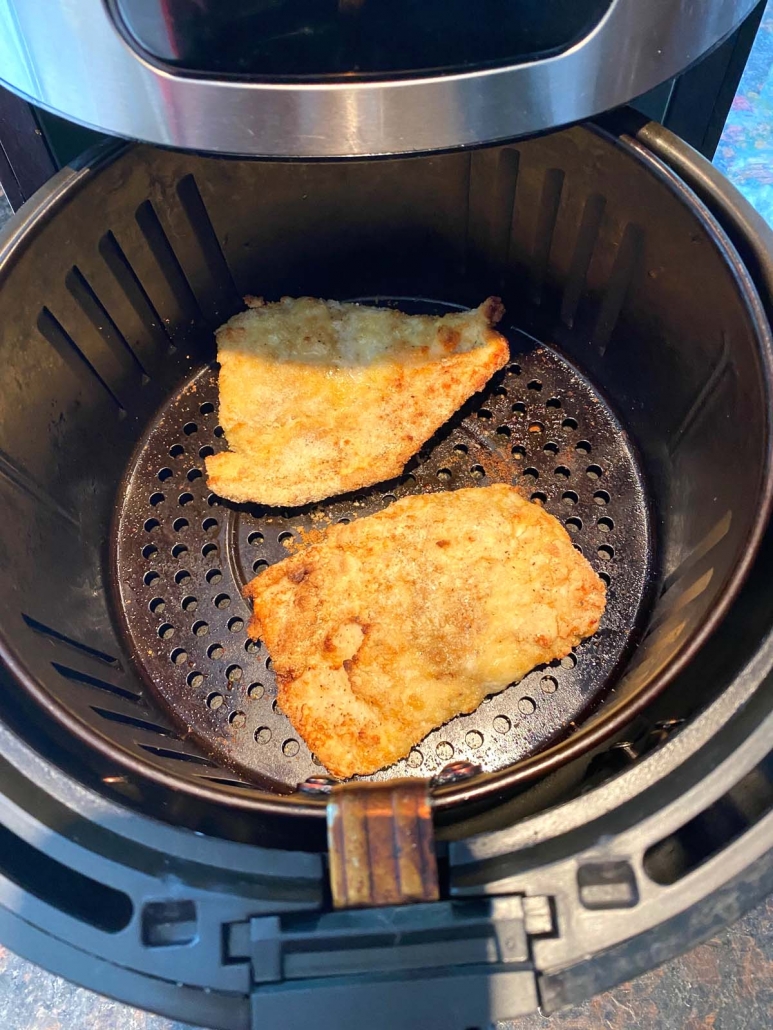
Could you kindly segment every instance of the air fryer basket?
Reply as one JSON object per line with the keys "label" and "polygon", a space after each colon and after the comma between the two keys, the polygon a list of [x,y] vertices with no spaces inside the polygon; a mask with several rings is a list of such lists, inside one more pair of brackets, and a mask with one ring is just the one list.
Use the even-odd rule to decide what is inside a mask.
{"label": "air fryer basket", "polygon": [[282,715],[274,710],[266,652],[246,639],[239,582],[282,553],[280,538],[309,513],[236,509],[210,496],[199,473],[206,449],[217,446],[212,330],[241,307],[245,293],[356,298],[427,298],[433,310],[502,294],[515,363],[424,452],[407,476],[327,514],[351,518],[389,502],[388,494],[512,477],[578,531],[577,540],[610,583],[610,613],[602,634],[562,668],[533,673],[535,690],[509,691],[450,742],[448,731],[402,770],[426,776],[460,753],[472,763],[487,734],[515,742],[482,763],[487,772],[435,789],[436,809],[452,811],[461,798],[493,798],[601,741],[658,694],[721,618],[753,557],[770,505],[769,331],[755,291],[729,243],[693,195],[636,143],[585,126],[521,144],[442,156],[353,163],[259,163],[177,154],[140,146],[110,148],[85,160],[78,179],[52,195],[3,253],[0,413],[0,553],[7,586],[0,598],[1,651],[17,682],[73,742],[161,786],[266,813],[323,814],[325,801],[293,788],[316,770]]}

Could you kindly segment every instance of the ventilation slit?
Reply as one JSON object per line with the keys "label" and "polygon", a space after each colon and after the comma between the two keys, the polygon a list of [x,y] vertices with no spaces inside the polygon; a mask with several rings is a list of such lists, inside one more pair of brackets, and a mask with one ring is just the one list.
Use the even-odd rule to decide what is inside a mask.
{"label": "ventilation slit", "polygon": [[99,244],[99,252],[131,306],[141,321],[153,334],[158,345],[174,349],[172,339],[164,324],[112,231],[108,231],[101,238]]}
{"label": "ventilation slit", "polygon": [[561,321],[571,329],[573,325],[580,299],[586,287],[587,276],[591,260],[597,243],[607,199],[598,194],[593,194],[586,199],[570,268],[567,278],[561,309]]}
{"label": "ventilation slit", "polygon": [[117,658],[67,636],[21,612],[23,620],[28,627],[34,631],[65,644],[106,664],[121,669],[121,664]]}
{"label": "ventilation slit", "polygon": [[553,168],[546,171],[541,195],[536,227],[532,259],[532,299],[535,304],[541,303],[543,288],[547,274],[550,255],[565,175],[562,169]]}
{"label": "ventilation slit", "polygon": [[193,175],[189,174],[181,179],[177,187],[178,197],[202,252],[208,271],[222,301],[229,308],[237,307],[242,303],[213,225]]}
{"label": "ventilation slit", "polygon": [[127,357],[137,372],[147,378],[147,372],[101,301],[83,274],[77,266],[73,266],[65,278],[66,288],[104,341],[109,350],[117,354],[119,360]]}
{"label": "ventilation slit", "polygon": [[150,201],[146,199],[136,210],[135,219],[146,242],[161,270],[181,310],[187,312],[190,318],[198,321],[202,319],[202,314],[194,293],[154,208]]}
{"label": "ventilation slit", "polygon": [[46,340],[51,344],[65,363],[78,375],[82,378],[84,371],[103,389],[114,403],[120,413],[125,413],[125,409],[118,398],[107,383],[48,308],[44,306],[38,315],[37,324],[38,329]]}
{"label": "ventilation slit", "polygon": [[600,311],[592,336],[592,342],[600,356],[604,356],[618,321],[628,289],[639,267],[644,245],[644,232],[640,226],[629,223],[625,229],[617,252]]}
{"label": "ventilation slit", "polygon": [[109,682],[56,662],[51,662],[53,668],[65,679],[98,689],[105,692],[138,704],[142,701],[142,696],[129,689]]}

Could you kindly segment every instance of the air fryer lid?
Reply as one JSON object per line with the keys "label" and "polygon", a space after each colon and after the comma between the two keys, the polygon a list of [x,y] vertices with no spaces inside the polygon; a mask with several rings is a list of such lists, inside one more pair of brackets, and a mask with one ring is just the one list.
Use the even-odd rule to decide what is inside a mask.
{"label": "air fryer lid", "polygon": [[475,4],[451,0],[234,0],[230,2],[174,0],[80,0],[76,16],[64,0],[21,0],[0,10],[0,68],[4,83],[42,106],[75,121],[117,135],[202,151],[263,156],[308,157],[372,156],[446,149],[533,134],[616,107],[680,72],[734,30],[755,6],[756,0],[704,0],[699,18],[684,0],[551,0],[479,0]]}

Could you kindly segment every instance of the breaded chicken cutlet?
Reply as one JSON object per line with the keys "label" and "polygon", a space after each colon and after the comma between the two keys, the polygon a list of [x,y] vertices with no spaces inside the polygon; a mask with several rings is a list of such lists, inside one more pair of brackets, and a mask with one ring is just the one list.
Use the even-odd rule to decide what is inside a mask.
{"label": "breaded chicken cutlet", "polygon": [[575,550],[567,532],[555,518],[506,484],[403,498],[379,513],[327,529],[322,540],[268,568],[244,589],[255,610],[249,635],[265,640],[277,678],[279,706],[324,766],[337,778],[372,773],[404,757],[427,733],[457,715],[474,711],[486,696],[520,679],[535,666],[565,656],[582,640],[596,632],[605,606],[605,587],[584,557]]}
{"label": "breaded chicken cutlet", "polygon": [[229,449],[206,459],[208,485],[219,495],[237,502],[255,502],[272,506],[298,506],[397,477],[422,444],[509,359],[508,343],[493,327],[504,313],[500,300],[491,297],[475,310],[441,316],[408,315],[390,308],[326,301],[305,297],[268,304],[248,297],[249,309],[233,317],[217,331],[219,371],[219,417]]}

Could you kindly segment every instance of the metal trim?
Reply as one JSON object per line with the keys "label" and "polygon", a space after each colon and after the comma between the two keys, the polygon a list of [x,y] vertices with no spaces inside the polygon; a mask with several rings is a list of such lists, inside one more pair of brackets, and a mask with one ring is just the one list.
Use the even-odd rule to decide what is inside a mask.
{"label": "metal trim", "polygon": [[434,151],[517,137],[577,121],[627,102],[688,67],[715,44],[729,35],[755,7],[757,0],[668,0],[648,4],[637,0],[613,0],[608,13],[587,37],[562,54],[529,63],[453,75],[365,82],[274,83],[179,76],[148,63],[127,45],[101,0],[81,0],[77,5],[59,0],[0,0],[0,70],[7,86],[46,109],[91,128],[168,146],[265,157],[352,157]]}

